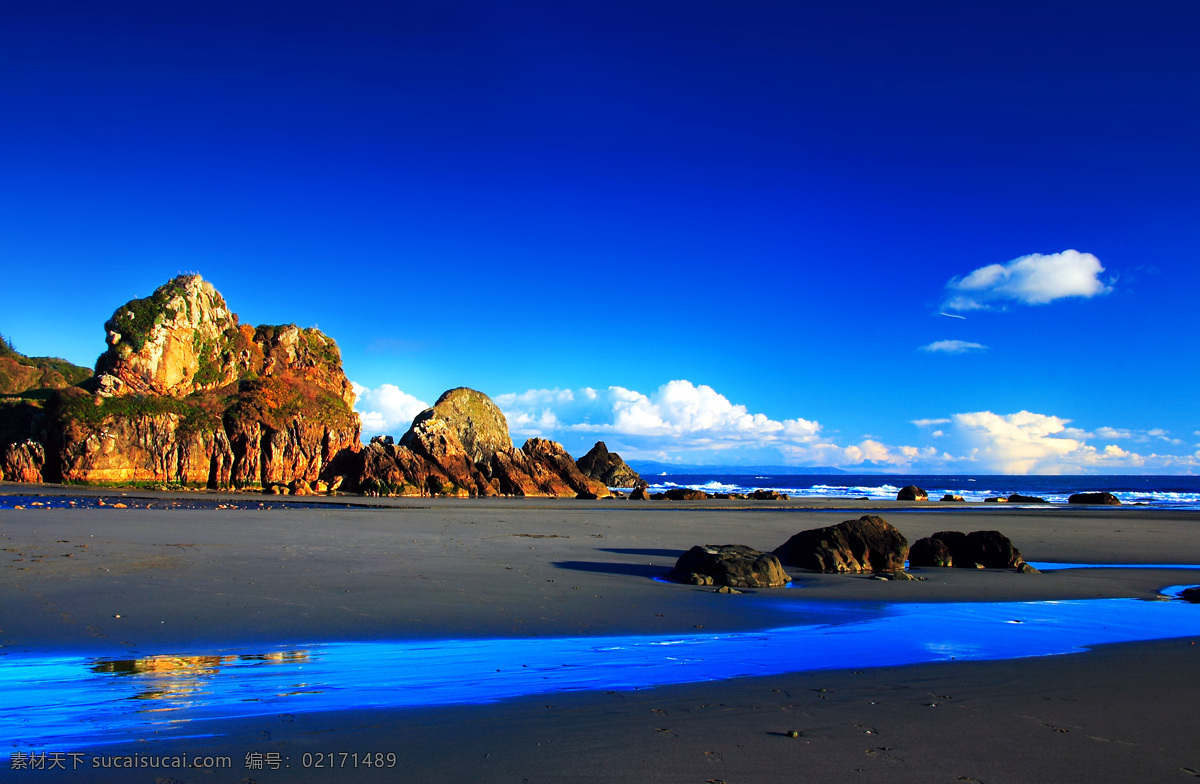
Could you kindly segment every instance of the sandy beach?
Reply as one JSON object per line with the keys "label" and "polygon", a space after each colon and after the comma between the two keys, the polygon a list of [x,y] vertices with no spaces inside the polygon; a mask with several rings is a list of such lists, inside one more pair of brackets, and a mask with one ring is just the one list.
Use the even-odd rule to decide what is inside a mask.
{"label": "sandy beach", "polygon": [[[798,531],[880,513],[911,541],[939,530],[1001,529],[1031,562],[1200,565],[1200,514],[1131,508],[1013,508],[828,502],[663,502],[532,500],[332,499],[311,509],[248,508],[259,496],[179,495],[183,508],[136,508],[145,494],[104,494],[127,508],[1,510],[4,603],[0,632],[5,664],[30,656],[61,655],[116,662],[253,651],[272,652],[340,642],[525,639],[741,632],[785,626],[781,602],[881,604],[1155,598],[1163,586],[1200,582],[1200,573],[1166,569],[1080,569],[1029,575],[997,570],[926,569],[913,572],[927,579],[901,582],[793,571],[795,587],[730,594],[658,581],[683,551],[694,544],[732,542],[770,550]],[[3,780],[156,782],[421,781],[930,782],[1182,781],[1199,775],[1200,637],[1099,646],[1085,653],[1033,658],[808,671],[635,689],[605,688],[533,694],[479,704],[290,711],[196,723],[195,738],[179,732],[77,751],[91,755],[225,755],[233,760],[231,769],[23,771],[0,765]],[[325,754],[395,754],[394,767],[347,766],[349,758],[333,758],[337,770],[316,767]],[[209,506],[228,498],[243,509],[185,508],[199,497]]]}

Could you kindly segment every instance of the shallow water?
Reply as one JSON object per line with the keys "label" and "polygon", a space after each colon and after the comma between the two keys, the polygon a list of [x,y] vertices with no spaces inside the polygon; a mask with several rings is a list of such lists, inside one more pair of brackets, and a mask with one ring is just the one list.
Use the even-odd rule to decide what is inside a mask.
{"label": "shallow water", "polygon": [[[369,708],[398,708],[489,702],[555,691],[619,690],[823,669],[861,668],[959,660],[987,660],[1074,653],[1092,645],[1200,635],[1200,606],[1177,600],[1114,599],[996,603],[876,604],[771,600],[784,616],[781,627],[757,632],[567,638],[438,640],[395,642],[317,643],[266,650],[228,650],[125,660],[63,655],[12,655],[0,659],[0,731],[13,749],[72,750],[153,737],[190,737],[221,733],[222,720],[262,715]],[[1171,596],[1187,586],[1172,586]]]}

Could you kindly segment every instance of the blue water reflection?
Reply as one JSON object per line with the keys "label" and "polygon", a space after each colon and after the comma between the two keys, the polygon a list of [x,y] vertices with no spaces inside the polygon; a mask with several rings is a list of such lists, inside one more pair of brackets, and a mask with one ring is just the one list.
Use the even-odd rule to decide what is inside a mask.
{"label": "blue water reflection", "polygon": [[1029,564],[1040,571],[1050,571],[1076,569],[1159,569],[1182,570],[1200,570],[1200,565],[1162,564],[1098,564],[1033,561]]}
{"label": "blue water reflection", "polygon": [[219,733],[223,719],[290,713],[368,708],[393,708],[491,702],[553,691],[628,690],[664,685],[822,669],[860,668],[944,661],[998,659],[1070,653],[1097,644],[1200,635],[1200,606],[1176,600],[1105,599],[1002,603],[863,604],[801,601],[775,602],[794,623],[759,632],[532,639],[483,639],[311,644],[274,651],[237,651],[118,660],[70,656],[9,656],[0,661],[0,731],[13,747],[66,750],[151,737],[180,737]]}

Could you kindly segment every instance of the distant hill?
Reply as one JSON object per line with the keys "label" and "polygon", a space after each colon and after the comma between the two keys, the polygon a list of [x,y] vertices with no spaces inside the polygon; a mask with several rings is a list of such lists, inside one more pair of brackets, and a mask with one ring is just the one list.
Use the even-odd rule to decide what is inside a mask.
{"label": "distant hill", "polygon": [[846,472],[838,468],[827,466],[746,465],[719,465],[677,464],[638,460],[627,460],[628,465],[644,477],[665,473],[675,475],[720,475],[743,476],[786,475],[826,475],[845,474]]}
{"label": "distant hill", "polygon": [[0,396],[32,395],[49,390],[66,388],[80,383],[92,377],[93,370],[75,365],[62,359],[51,357],[28,357],[15,350],[7,338],[0,336]]}

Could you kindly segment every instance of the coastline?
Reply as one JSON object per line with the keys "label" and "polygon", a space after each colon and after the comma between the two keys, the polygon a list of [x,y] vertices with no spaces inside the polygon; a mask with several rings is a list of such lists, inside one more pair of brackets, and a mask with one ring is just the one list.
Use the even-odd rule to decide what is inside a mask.
{"label": "coastline", "polygon": [[[781,625],[776,602],[986,602],[1123,597],[1154,599],[1165,585],[1200,581],[1195,572],[1165,569],[1088,569],[1025,575],[1004,571],[920,570],[925,582],[879,581],[860,576],[796,573],[798,587],[719,596],[703,588],[655,582],[691,544],[729,541],[768,550],[796,531],[870,513],[883,515],[912,541],[939,529],[1004,530],[1031,562],[1200,564],[1200,513],[1139,508],[1037,508],[861,502],[851,510],[844,502],[647,502],[534,499],[351,499],[356,507],[306,497],[313,509],[33,509],[0,511],[0,533],[12,559],[1,573],[9,598],[0,638],[6,658],[41,651],[126,659],[343,641],[550,637],[754,631]],[[338,750],[389,748],[400,755],[405,773],[437,781],[520,780],[794,781],[798,770],[834,780],[1055,780],[1128,780],[1146,770],[1200,769],[1194,753],[1197,646],[1184,638],[1103,646],[1089,653],[1026,659],[807,672],[624,691],[601,688],[512,699],[493,704],[295,714],[224,720],[219,737],[147,741],[134,748],[311,753],[334,741]],[[318,781],[327,770],[246,771],[239,756],[232,772],[188,770],[178,781]],[[397,772],[357,769],[350,780],[387,780]],[[128,493],[125,498],[197,498],[197,494]],[[248,501],[246,494],[202,494],[205,501]],[[939,710],[924,705],[932,691],[952,695]],[[69,488],[69,495],[120,495],[115,492]],[[1031,750],[1014,760],[1011,747]]]}

